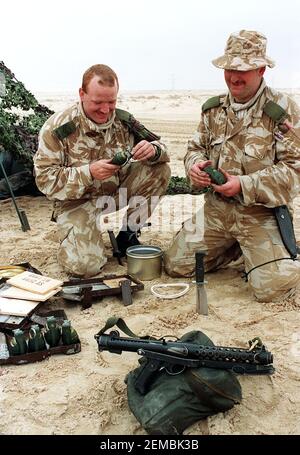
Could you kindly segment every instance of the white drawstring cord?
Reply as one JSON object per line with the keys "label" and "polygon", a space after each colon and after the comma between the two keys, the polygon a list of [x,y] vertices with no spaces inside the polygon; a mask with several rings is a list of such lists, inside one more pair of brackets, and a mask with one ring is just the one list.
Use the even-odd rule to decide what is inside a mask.
{"label": "white drawstring cord", "polygon": [[[174,299],[180,297],[184,295],[188,292],[189,288],[189,284],[187,283],[179,282],[181,283],[165,284],[156,284],[151,287],[151,293],[157,297],[164,299]],[[183,287],[184,289],[176,294],[161,294],[154,289],[161,288],[167,288],[169,287]]]}

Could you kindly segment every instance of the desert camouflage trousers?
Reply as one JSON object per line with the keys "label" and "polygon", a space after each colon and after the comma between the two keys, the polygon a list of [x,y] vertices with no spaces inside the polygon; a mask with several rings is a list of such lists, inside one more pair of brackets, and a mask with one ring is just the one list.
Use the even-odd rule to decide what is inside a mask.
{"label": "desert camouflage trousers", "polygon": [[[204,260],[206,272],[213,271],[225,266],[243,254],[245,270],[247,272],[259,265],[278,259],[290,257],[282,242],[275,218],[271,209],[261,206],[245,207],[236,202],[228,202],[214,195],[209,195],[203,208],[198,211],[192,218],[186,222],[182,228],[176,235],[171,245],[164,255],[166,272],[171,276],[181,276],[190,277],[194,275],[195,265],[195,251],[202,250],[208,252]],[[247,278],[256,298],[260,301],[269,301],[278,298],[296,287],[300,282],[300,262],[287,259],[266,264],[251,271]]]}
{"label": "desert camouflage trousers", "polygon": [[[58,262],[67,272],[75,276],[89,277],[98,274],[107,261],[104,251],[105,249],[98,220],[103,210],[103,206],[102,201],[99,205],[99,198],[92,198],[62,202],[60,208],[60,215],[56,218],[60,240],[60,246],[58,252]],[[115,201],[117,209],[119,209],[119,202],[118,191],[122,188],[127,188],[127,203],[129,200],[129,205],[126,218],[130,216],[134,218],[134,213],[137,207],[130,207],[130,203],[129,199],[135,196],[141,196],[145,198],[146,202],[143,208],[139,207],[139,214],[143,209],[150,216],[155,207],[152,196],[156,196],[156,205],[161,195],[165,194],[170,176],[170,169],[168,164],[164,163],[151,166],[143,165],[139,162],[135,162],[130,165],[127,173],[120,176],[120,186],[118,190],[115,194],[111,194]]]}

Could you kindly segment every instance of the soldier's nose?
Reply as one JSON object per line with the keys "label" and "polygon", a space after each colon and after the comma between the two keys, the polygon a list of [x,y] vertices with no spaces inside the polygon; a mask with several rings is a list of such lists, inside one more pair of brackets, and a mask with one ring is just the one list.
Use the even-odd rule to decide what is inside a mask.
{"label": "soldier's nose", "polygon": [[100,110],[102,113],[109,113],[109,105],[107,104],[102,104]]}
{"label": "soldier's nose", "polygon": [[232,79],[231,77],[231,82],[236,85],[240,84],[244,81],[240,80],[241,79],[237,77],[233,77]]}

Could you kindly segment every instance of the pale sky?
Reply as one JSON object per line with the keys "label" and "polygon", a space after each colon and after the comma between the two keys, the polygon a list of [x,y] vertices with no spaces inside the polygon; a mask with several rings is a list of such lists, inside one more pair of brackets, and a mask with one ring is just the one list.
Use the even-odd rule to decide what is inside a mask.
{"label": "pale sky", "polygon": [[257,30],[265,34],[268,39],[267,55],[277,62],[274,69],[266,69],[266,83],[276,88],[300,88],[300,0],[280,0],[136,0],[51,0],[46,2],[41,0],[15,0],[0,3],[0,58],[31,91],[77,91],[81,83],[83,73],[91,64],[102,63],[111,66],[119,76],[121,90],[224,89],[223,71],[212,66],[211,60],[222,55],[229,35],[242,29]]}

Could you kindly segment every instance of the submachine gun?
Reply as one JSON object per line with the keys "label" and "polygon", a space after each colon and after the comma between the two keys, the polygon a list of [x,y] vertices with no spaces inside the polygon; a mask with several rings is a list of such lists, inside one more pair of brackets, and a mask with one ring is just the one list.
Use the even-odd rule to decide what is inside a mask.
{"label": "submachine gun", "polygon": [[144,358],[141,363],[142,367],[135,381],[135,388],[143,395],[148,391],[149,386],[157,375],[159,371],[164,370],[171,375],[181,374],[187,368],[195,368],[204,367],[220,369],[227,369],[237,374],[263,375],[268,374],[273,374],[275,370],[272,364],[273,358],[271,352],[267,351],[259,338],[250,341],[248,349],[232,347],[214,346],[209,346],[179,341],[169,341],[164,338],[159,340],[138,338],[120,337],[118,331],[111,331],[108,335],[100,332],[94,336],[97,341],[99,351],[107,351],[117,354],[122,354],[123,351],[135,352]]}

